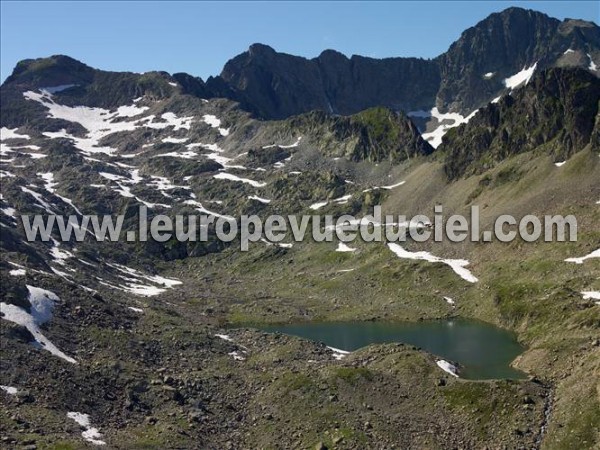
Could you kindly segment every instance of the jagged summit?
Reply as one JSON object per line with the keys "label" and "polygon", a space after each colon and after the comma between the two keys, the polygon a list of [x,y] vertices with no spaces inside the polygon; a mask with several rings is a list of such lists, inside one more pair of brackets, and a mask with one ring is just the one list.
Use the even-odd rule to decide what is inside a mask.
{"label": "jagged summit", "polygon": [[[471,27],[439,59],[369,58],[326,50],[313,59],[292,56],[257,43],[227,63],[222,75],[203,80],[187,73],[102,71],[61,55],[21,62],[0,89],[0,402],[0,428],[2,448],[81,448],[92,445],[115,449],[146,448],[511,448],[578,449],[598,447],[600,423],[597,377],[600,315],[598,208],[600,201],[600,82],[597,25],[574,20],[560,21],[514,7]],[[516,218],[575,215],[580,235],[572,242],[486,242],[485,234],[506,213]],[[355,349],[253,329],[278,323],[308,324],[319,321],[315,330],[331,330],[336,337],[368,335],[367,347]],[[404,345],[396,335],[382,346],[378,329],[397,323],[441,347]],[[247,250],[218,233],[257,216],[263,220],[263,233],[255,226]],[[46,239],[30,240],[26,217],[65,219]],[[468,221],[473,206],[481,213],[467,240],[449,242],[458,214]],[[106,219],[123,219],[119,242],[102,240],[112,232],[82,219],[91,215],[107,226]],[[346,244],[343,237],[361,222],[369,234]],[[445,236],[421,240],[426,231],[422,214]],[[387,224],[367,222],[379,204]],[[486,381],[468,379],[470,367],[487,372]],[[177,234],[155,233],[171,218]],[[490,334],[481,319],[507,328]],[[447,352],[446,340],[458,342],[456,357]],[[290,223],[283,237],[278,231],[278,218]],[[496,341],[496,332],[509,339],[509,347]],[[71,237],[62,239],[58,230],[71,228]],[[371,242],[378,230],[388,242]]]}
{"label": "jagged summit", "polygon": [[[270,46],[256,42],[226,63],[220,75],[204,81],[191,75],[179,73],[172,77],[180,83],[184,92],[204,98],[223,97],[236,101],[256,116],[267,119],[280,119],[317,109],[335,114],[350,115],[371,107],[381,106],[406,112],[436,108],[443,112],[454,112],[467,116],[501,94],[506,88],[506,80],[523,70],[535,66],[535,71],[550,67],[580,67],[600,76],[600,27],[595,23],[572,19],[561,21],[536,11],[514,7],[491,15],[464,31],[445,53],[432,60],[393,57],[378,59],[354,55],[349,58],[338,51],[329,49],[312,59],[278,52]],[[73,58],[58,56],[20,62],[5,83],[89,84],[96,79],[98,72]],[[168,88],[157,89],[157,95],[168,95]],[[156,77],[173,81],[168,74],[162,73]],[[127,87],[128,91],[140,93],[142,89]]]}

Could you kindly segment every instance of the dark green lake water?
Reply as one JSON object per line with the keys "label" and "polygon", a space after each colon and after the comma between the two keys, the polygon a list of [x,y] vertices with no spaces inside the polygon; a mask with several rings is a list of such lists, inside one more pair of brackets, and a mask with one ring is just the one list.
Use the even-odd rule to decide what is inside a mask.
{"label": "dark green lake water", "polygon": [[348,351],[353,351],[374,343],[393,343],[397,342],[414,345],[445,359],[457,362],[462,365],[460,377],[470,379],[518,379],[526,376],[521,372],[510,367],[510,363],[524,350],[512,333],[482,322],[463,320],[448,320],[444,321],[428,321],[411,323],[351,322],[313,323],[259,327],[264,331],[279,332],[321,342],[329,346]]}

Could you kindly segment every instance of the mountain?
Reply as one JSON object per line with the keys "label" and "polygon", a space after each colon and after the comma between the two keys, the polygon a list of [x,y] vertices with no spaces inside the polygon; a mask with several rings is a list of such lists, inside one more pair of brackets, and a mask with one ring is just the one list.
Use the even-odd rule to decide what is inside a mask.
{"label": "mountain", "polygon": [[447,149],[445,171],[450,178],[476,173],[480,173],[512,155],[530,151],[542,147],[544,154],[551,155],[556,162],[564,161],[574,154],[589,145],[598,150],[598,135],[597,122],[600,93],[600,80],[587,71],[557,68],[543,71],[524,87],[513,94],[504,96],[496,103],[492,103],[478,112],[469,122],[451,130],[443,138],[441,149]]}
{"label": "mountain", "polygon": [[316,109],[343,115],[352,114],[374,106],[382,106],[407,112],[415,110],[429,110],[436,106],[442,111],[456,112],[466,116],[499,95],[507,87],[503,81],[524,69],[535,65],[537,70],[555,66],[591,68],[600,58],[600,27],[594,23],[568,19],[562,22],[539,12],[517,8],[510,8],[502,12],[493,14],[465,32],[445,53],[432,60],[412,58],[395,58],[377,59],[354,56],[350,58],[332,50],[327,50],[313,60],[275,52],[272,48],[259,44],[252,45],[249,50],[229,61],[218,78],[208,80],[207,85],[226,85],[229,90],[219,92],[237,101],[262,118],[279,119]]}
{"label": "mountain", "polygon": [[[370,59],[327,51],[313,60],[280,54],[261,44],[228,62],[221,76],[204,80],[188,74],[107,72],[62,55],[21,61],[0,89],[0,340],[0,435],[3,448],[80,448],[105,443],[107,448],[528,448],[537,449],[596,448],[600,440],[600,410],[597,390],[600,268],[598,264],[600,180],[600,79],[590,60],[598,62],[597,25],[571,19],[560,22],[542,14],[515,8],[493,15],[465,32],[447,53],[431,61],[410,58]],[[473,380],[446,371],[451,363],[418,347],[401,344],[376,344],[345,354],[322,343],[260,330],[278,323],[409,322],[417,328],[431,320],[445,321],[450,336],[456,322],[469,319],[491,323],[524,348],[512,365],[527,375],[520,379]],[[203,215],[238,224],[242,215],[366,217],[376,204],[395,218],[393,230],[408,238],[396,247],[360,239],[348,244],[312,239],[257,240],[240,252],[241,239],[218,240],[216,224],[198,224],[207,239],[182,242],[175,238],[128,239],[127,232],[138,232],[144,206],[149,220]],[[578,221],[578,241],[420,241],[411,237],[401,215],[431,214],[442,205],[444,218],[480,209],[480,236],[502,215],[574,215]],[[123,231],[118,242],[97,240],[90,231],[63,241],[56,230],[44,239],[28,240],[21,216],[123,216]],[[481,344],[469,333],[467,350]]]}
{"label": "mountain", "polygon": [[[261,117],[279,119],[317,109],[332,113],[346,115],[355,113],[373,106],[382,106],[405,111],[424,108],[433,103],[439,82],[439,75],[436,65],[430,61],[414,58],[390,58],[382,60],[357,56],[350,58],[332,50],[325,51],[318,57],[312,60],[275,52],[271,47],[255,43],[248,51],[230,60],[225,66],[219,78],[232,90],[231,98],[240,102]],[[210,86],[216,81],[209,79],[206,83]],[[417,84],[420,89],[413,89]]]}
{"label": "mountain", "polygon": [[[487,103],[506,87],[504,80],[525,69],[535,65],[537,70],[558,66],[579,67],[587,69],[600,58],[600,27],[594,23],[570,19],[560,21],[538,12],[519,8],[511,8],[499,13],[493,14],[473,27],[464,31],[459,39],[451,45],[447,52],[436,58],[440,68],[442,81],[437,95],[437,106],[441,109],[464,113],[469,113]],[[591,70],[598,76],[598,70]]]}

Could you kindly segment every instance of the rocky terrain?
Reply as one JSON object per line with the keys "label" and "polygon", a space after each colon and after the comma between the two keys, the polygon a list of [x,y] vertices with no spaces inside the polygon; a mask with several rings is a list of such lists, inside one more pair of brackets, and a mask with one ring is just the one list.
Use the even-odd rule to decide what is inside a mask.
{"label": "rocky terrain", "polygon": [[519,8],[510,8],[499,13],[495,13],[462,33],[461,37],[449,47],[448,51],[432,60],[399,57],[382,59],[368,58],[354,55],[350,58],[331,50],[325,51],[315,59],[309,59],[278,53],[268,46],[257,44],[228,62],[219,77],[208,79],[205,84],[207,91],[241,102],[261,117],[270,118],[282,118],[316,109],[343,115],[352,114],[374,106],[384,106],[405,111],[430,110],[436,106],[440,111],[459,113],[466,116],[502,93],[507,87],[504,80],[521,71],[535,65],[538,70],[550,67],[595,67],[600,56],[600,30],[597,24],[571,19],[560,21],[538,12]]}
{"label": "rocky terrain", "polygon": [[[558,21],[536,12],[513,8],[491,16],[464,33],[445,54],[431,61],[401,58],[375,60],[327,51],[313,61],[282,54],[259,44],[229,62],[220,76],[205,81],[187,74],[105,72],[63,55],[20,62],[0,89],[1,119],[0,273],[1,277],[0,436],[2,448],[253,448],[596,448],[600,442],[600,316],[599,297],[600,202],[600,37],[598,25],[576,20]],[[202,214],[234,220],[243,214],[354,214],[362,218],[378,203],[388,214],[433,214],[434,205],[443,205],[446,214],[467,214],[472,204],[480,206],[482,231],[500,214],[573,214],[578,218],[578,242],[405,243],[404,250],[438,256],[436,262],[406,257],[383,243],[358,242],[341,252],[337,242],[257,242],[241,253],[238,241],[220,242],[209,225],[206,242],[142,241],[98,242],[92,238],[60,242],[57,233],[28,243],[20,215],[124,215],[124,231],[137,231],[141,205],[154,215]],[[529,376],[522,380],[466,380],[441,369],[439,356],[404,344],[373,345],[344,356],[320,343],[259,331],[251,325],[291,322],[357,320],[418,321],[453,317],[483,320],[514,331],[526,350],[513,364]],[[451,267],[457,260],[466,260],[467,278]]]}

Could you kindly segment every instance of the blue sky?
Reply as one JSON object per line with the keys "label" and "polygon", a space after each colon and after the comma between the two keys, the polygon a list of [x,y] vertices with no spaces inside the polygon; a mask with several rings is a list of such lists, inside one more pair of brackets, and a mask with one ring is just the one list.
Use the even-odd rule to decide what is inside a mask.
{"label": "blue sky", "polygon": [[444,2],[316,2],[154,2],[134,1],[67,2],[41,1],[11,2],[2,0],[1,5],[0,49],[1,79],[5,79],[19,60],[65,53],[94,67],[110,70],[187,72],[204,78],[218,74],[228,59],[245,50],[254,42],[266,43],[279,51],[309,57],[317,56],[324,49],[333,48],[347,55],[357,54],[374,57],[405,56],[434,57],[445,51],[462,31],[492,13],[514,5],[541,11],[560,19],[568,17],[600,22],[600,4],[597,0],[581,2],[544,1],[528,2],[482,1]]}

